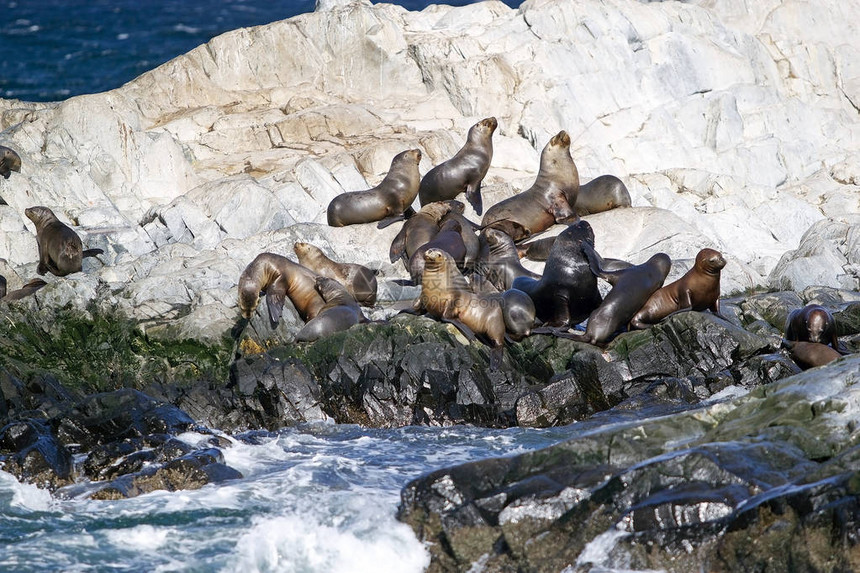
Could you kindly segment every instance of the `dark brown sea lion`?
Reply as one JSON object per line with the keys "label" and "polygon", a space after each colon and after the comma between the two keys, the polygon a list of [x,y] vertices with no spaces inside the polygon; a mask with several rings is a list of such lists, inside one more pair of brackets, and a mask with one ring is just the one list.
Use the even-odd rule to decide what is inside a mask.
{"label": "dark brown sea lion", "polygon": [[466,254],[466,249],[463,239],[459,222],[450,218],[444,222],[435,237],[416,251],[408,261],[408,270],[415,284],[421,284],[425,263],[425,252],[430,249],[441,249],[450,255],[458,268],[463,268]]}
{"label": "dark brown sea lion", "polygon": [[[540,280],[541,274],[532,272],[521,265],[517,252],[517,248],[512,239],[507,234],[500,230],[492,228],[484,228],[479,237],[480,248],[472,283],[481,283],[480,277],[489,282],[492,287],[499,292],[510,289],[515,279],[522,276],[529,277],[536,280]],[[487,292],[483,288],[481,292]]]}
{"label": "dark brown sea lion", "polygon": [[782,345],[788,349],[793,360],[804,370],[828,364],[841,356],[840,352],[828,345],[817,342],[799,341],[792,341],[784,339]]}
{"label": "dark brown sea lion", "polygon": [[333,333],[343,331],[356,324],[366,321],[357,302],[343,285],[335,279],[323,276],[318,276],[315,281],[315,288],[324,300],[325,304],[315,318],[308,321],[305,325],[296,335],[295,341],[313,341]]}
{"label": "dark brown sea lion", "polygon": [[45,281],[37,278],[38,279],[33,279],[19,289],[7,293],[4,297],[0,297],[2,300],[7,301],[19,300],[31,295],[48,284]]}
{"label": "dark brown sea lion", "polygon": [[431,203],[422,207],[416,214],[406,220],[397,236],[393,240],[389,251],[390,262],[394,263],[398,259],[403,259],[405,265],[409,260],[416,250],[431,240],[439,232],[439,224],[443,216],[452,210],[463,212],[464,206],[461,202],[452,200]]}
{"label": "dark brown sea lion", "polygon": [[603,212],[620,207],[631,207],[631,198],[628,190],[624,184],[618,177],[611,175],[602,175],[587,183],[580,185],[578,194],[574,208],[577,214],[581,216]]}
{"label": "dark brown sea lion", "polygon": [[336,280],[346,287],[351,296],[360,304],[370,306],[375,304],[377,296],[377,285],[376,272],[362,265],[353,263],[339,263],[330,259],[317,247],[308,243],[295,242],[294,249],[300,264],[320,275]]}
{"label": "dark brown sea lion", "polygon": [[0,146],[0,174],[6,179],[10,178],[11,171],[20,172],[21,166],[21,159],[17,152],[10,148],[5,146]]}
{"label": "dark brown sea lion", "polygon": [[332,199],[327,209],[327,219],[330,226],[338,227],[347,225],[380,221],[386,218],[400,216],[409,208],[417,196],[420,177],[418,167],[421,157],[421,150],[412,149],[400,153],[393,158],[389,172],[378,186],[368,190],[343,193]]}
{"label": "dark brown sea lion", "polygon": [[69,227],[60,221],[49,208],[41,206],[36,206],[25,209],[25,215],[36,225],[36,237],[39,253],[39,263],[36,272],[41,275],[50,272],[57,276],[61,276],[82,271],[82,259],[86,257],[95,256],[104,252],[100,249],[93,249],[83,250],[80,237]]}
{"label": "dark brown sea lion", "polygon": [[598,289],[596,276],[592,272],[587,258],[582,249],[583,244],[593,245],[594,239],[593,230],[587,221],[582,220],[571,225],[558,236],[551,249],[542,277],[538,280],[528,277],[517,277],[511,287],[526,292],[534,302],[538,319],[547,325],[555,327],[574,326],[588,317],[590,313],[600,305],[602,300]]}
{"label": "dark brown sea lion", "polygon": [[664,318],[677,311],[689,309],[696,311],[710,310],[719,317],[720,275],[726,263],[721,253],[713,249],[705,248],[697,254],[694,266],[679,279],[655,291],[643,306],[630,321],[630,328],[643,329],[659,322]]}
{"label": "dark brown sea lion", "polygon": [[792,341],[813,342],[828,344],[834,349],[839,351],[836,324],[833,315],[825,308],[816,304],[811,304],[799,309],[793,310],[788,316],[785,328],[785,339]]}
{"label": "dark brown sea lion", "polygon": [[602,264],[602,260],[590,243],[583,242],[582,249],[588,258],[593,273],[614,285],[598,308],[593,311],[589,317],[585,333],[577,332],[566,335],[570,338],[593,344],[599,344],[609,340],[616,331],[628,324],[630,320],[654,292],[661,287],[671,267],[671,258],[664,253],[657,253],[644,263],[621,270],[613,271],[606,270]]}
{"label": "dark brown sea lion", "polygon": [[422,206],[432,202],[453,199],[461,193],[465,193],[467,199],[479,216],[482,212],[481,184],[489,168],[493,154],[492,136],[499,123],[494,116],[480,121],[470,128],[465,145],[450,159],[432,168],[421,180],[419,190],[419,201]]}
{"label": "dark brown sea lion", "polygon": [[488,209],[482,220],[481,226],[485,228],[491,226],[507,232],[516,242],[548,229],[552,224],[571,220],[576,217],[573,207],[577,197],[579,186],[579,178],[576,166],[570,155],[570,137],[565,131],[561,131],[550,140],[542,151],[539,172],[535,182],[529,189],[497,203]]}
{"label": "dark brown sea lion", "polygon": [[494,371],[501,362],[506,328],[500,297],[496,295],[485,296],[471,292],[465,279],[459,272],[451,255],[437,248],[431,248],[424,253],[425,267],[422,279],[422,291],[414,306],[416,310],[424,310],[431,316],[450,322],[456,326],[468,337],[473,339],[475,334],[479,334],[488,339],[491,347],[489,368]]}
{"label": "dark brown sea lion", "polygon": [[277,324],[281,316],[286,297],[289,297],[302,319],[308,321],[314,318],[326,303],[315,287],[316,274],[311,270],[280,255],[269,253],[261,253],[246,267],[239,278],[238,291],[238,301],[243,317],[251,318],[258,304],[260,292],[265,292],[269,316],[272,324]]}
{"label": "dark brown sea lion", "polygon": [[530,296],[524,292],[517,289],[507,289],[498,295],[501,299],[501,303],[504,321],[507,335],[512,339],[518,341],[530,334],[535,325],[536,315],[536,308]]}

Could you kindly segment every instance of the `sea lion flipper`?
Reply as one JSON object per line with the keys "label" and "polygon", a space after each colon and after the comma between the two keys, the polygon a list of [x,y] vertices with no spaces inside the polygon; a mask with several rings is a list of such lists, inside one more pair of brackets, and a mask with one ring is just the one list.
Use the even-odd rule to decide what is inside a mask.
{"label": "sea lion flipper", "polygon": [[399,259],[405,258],[407,241],[406,224],[404,226],[393,240],[389,252],[390,262],[393,263]]}
{"label": "sea lion flipper", "polygon": [[266,302],[269,315],[272,325],[277,325],[282,314],[287,292],[287,284],[281,277],[277,281],[266,290]]}
{"label": "sea lion flipper", "polygon": [[470,328],[460,321],[456,319],[443,317],[441,321],[449,323],[455,326],[466,338],[472,342],[474,342],[478,340],[475,334]]}
{"label": "sea lion flipper", "polygon": [[93,249],[88,249],[83,251],[82,254],[82,258],[91,257],[95,257],[98,255],[104,254],[103,250],[99,248],[91,248]]}
{"label": "sea lion flipper", "polygon": [[591,244],[584,240],[581,244],[582,250],[589,262],[589,265],[594,275],[605,280],[614,286],[623,271],[612,271],[605,268],[606,264],[603,258],[599,255]]}
{"label": "sea lion flipper", "polygon": [[481,182],[473,185],[471,184],[467,186],[465,193],[466,198],[469,202],[477,215],[482,215],[482,209]]}
{"label": "sea lion flipper", "polygon": [[403,214],[399,214],[401,215],[396,215],[384,218],[377,223],[377,228],[380,229],[386,228],[386,227],[399,221],[405,220],[407,217]]}

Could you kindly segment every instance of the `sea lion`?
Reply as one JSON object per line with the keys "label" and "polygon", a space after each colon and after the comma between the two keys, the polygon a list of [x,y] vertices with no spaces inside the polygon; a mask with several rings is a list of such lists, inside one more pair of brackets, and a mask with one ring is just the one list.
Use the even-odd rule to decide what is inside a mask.
{"label": "sea lion", "polygon": [[644,263],[616,271],[609,271],[602,266],[602,260],[589,242],[582,242],[582,249],[588,259],[593,273],[614,286],[607,294],[600,306],[589,315],[585,333],[578,332],[567,334],[568,338],[594,344],[606,343],[619,328],[627,325],[630,320],[655,291],[661,287],[671,267],[671,259],[666,253],[657,253]]}
{"label": "sea lion", "polygon": [[694,266],[679,279],[655,291],[643,306],[630,321],[630,328],[643,329],[657,323],[674,312],[687,309],[698,311],[709,310],[719,316],[720,274],[726,263],[721,253],[713,249],[706,248],[699,251],[696,257]]}
{"label": "sea lion", "polygon": [[416,214],[406,220],[397,236],[393,240],[389,252],[390,262],[394,263],[398,259],[403,259],[405,265],[408,261],[417,249],[431,240],[439,232],[439,224],[443,216],[452,210],[463,212],[465,206],[459,201],[452,200],[431,203],[422,207]]}
{"label": "sea lion", "polygon": [[830,345],[833,349],[840,351],[835,320],[831,313],[825,308],[816,304],[811,304],[799,309],[792,310],[787,319],[785,329],[785,339],[789,341],[815,342]]}
{"label": "sea lion", "polygon": [[496,117],[489,117],[478,122],[469,129],[466,143],[452,158],[432,168],[421,180],[419,190],[419,201],[422,206],[432,202],[453,199],[461,193],[465,193],[467,199],[479,216],[482,212],[481,183],[489,168],[493,154],[492,136],[498,125]]}
{"label": "sea lion", "polygon": [[489,340],[491,348],[489,366],[490,370],[496,370],[501,361],[506,327],[500,297],[479,295],[471,292],[465,279],[459,272],[451,255],[438,248],[430,248],[424,253],[425,267],[422,279],[422,291],[414,305],[415,310],[425,310],[429,315],[454,324],[470,339],[474,339],[477,333]]}
{"label": "sea lion", "polygon": [[280,319],[285,301],[285,297],[289,297],[302,319],[308,321],[316,316],[326,303],[315,287],[316,274],[311,270],[280,255],[265,252],[258,255],[244,270],[239,278],[238,291],[238,304],[244,318],[251,318],[258,304],[260,292],[265,292],[269,316],[272,324],[276,325]]}
{"label": "sea lion", "polygon": [[532,299],[535,305],[537,318],[550,327],[573,326],[584,320],[595,309],[601,304],[601,297],[598,289],[596,276],[592,272],[587,258],[580,245],[587,243],[593,246],[595,234],[587,221],[582,220],[568,226],[558,237],[551,249],[541,278],[537,280],[530,277],[519,277],[513,280],[512,287],[526,292]]}
{"label": "sea lion", "polygon": [[21,159],[17,152],[8,147],[0,145],[0,174],[7,180],[10,176],[12,171],[20,172],[21,166]]}
{"label": "sea lion", "polygon": [[452,209],[444,216],[440,222],[440,227],[448,220],[456,220],[460,225],[460,233],[465,249],[465,254],[463,264],[463,269],[469,271],[473,270],[479,252],[480,246],[478,235],[480,226],[466,218],[461,211],[457,211]]}
{"label": "sea lion", "polygon": [[530,296],[521,290],[515,289],[507,289],[498,295],[501,299],[502,312],[505,324],[506,333],[511,339],[518,341],[530,334],[535,325],[536,315],[536,308]]}
{"label": "sea lion", "polygon": [[326,302],[315,318],[309,320],[297,334],[295,340],[300,342],[313,341],[335,332],[343,331],[356,324],[366,321],[357,302],[343,285],[336,280],[325,276],[318,276],[315,280],[315,289]]}
{"label": "sea lion", "polygon": [[631,206],[631,198],[628,190],[624,184],[618,177],[611,175],[602,175],[587,183],[580,185],[578,194],[574,208],[577,215],[581,216],[603,212],[616,208]]}
{"label": "sea lion", "polygon": [[425,254],[428,249],[441,249],[450,255],[458,268],[463,268],[466,254],[466,248],[462,236],[460,223],[452,218],[442,224],[439,231],[433,239],[416,250],[408,262],[408,270],[414,283],[421,284],[425,263]]}
{"label": "sea lion", "polygon": [[417,196],[420,177],[418,167],[421,157],[421,150],[411,149],[400,153],[393,158],[389,171],[383,180],[374,188],[362,191],[345,192],[332,199],[327,208],[327,219],[330,226],[338,227],[347,225],[380,221],[387,218],[402,215],[411,205]]}
{"label": "sea lion", "polygon": [[497,203],[488,209],[482,220],[481,226],[485,228],[491,226],[503,230],[516,241],[522,240],[547,229],[554,223],[564,222],[577,218],[573,209],[578,193],[579,178],[576,166],[570,155],[570,137],[564,130],[551,138],[541,153],[539,173],[534,183],[529,189]]}
{"label": "sea lion", "polygon": [[377,296],[377,285],[376,272],[362,265],[353,263],[339,263],[330,259],[317,247],[308,243],[296,242],[293,248],[298,258],[299,264],[303,265],[318,274],[336,280],[345,286],[350,295],[360,304],[367,306],[374,306]]}
{"label": "sea lion", "polygon": [[841,357],[841,353],[828,345],[817,342],[799,341],[794,341],[783,339],[782,346],[788,349],[793,360],[804,370],[811,368],[825,365]]}
{"label": "sea lion", "polygon": [[33,279],[19,289],[6,293],[6,295],[0,298],[5,301],[19,300],[31,295],[48,284],[45,281],[37,278],[38,279]]}
{"label": "sea lion", "polygon": [[480,248],[472,283],[483,283],[482,278],[489,282],[495,290],[502,291],[510,289],[515,279],[522,276],[529,277],[538,281],[542,276],[523,267],[517,254],[517,249],[512,239],[507,234],[500,230],[492,228],[486,228],[481,231],[479,238]]}
{"label": "sea lion", "polygon": [[91,249],[83,250],[81,240],[75,231],[60,221],[49,208],[41,206],[35,206],[25,209],[25,215],[36,225],[36,237],[39,254],[38,274],[43,275],[48,271],[57,276],[61,276],[82,271],[82,259],[104,253],[102,249]]}

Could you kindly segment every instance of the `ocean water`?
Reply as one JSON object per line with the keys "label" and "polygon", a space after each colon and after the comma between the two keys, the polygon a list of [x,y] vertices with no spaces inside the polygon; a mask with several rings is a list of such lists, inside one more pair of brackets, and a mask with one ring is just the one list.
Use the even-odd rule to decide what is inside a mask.
{"label": "ocean water", "polygon": [[[0,0],[0,54],[0,98],[30,101],[55,101],[86,93],[96,93],[115,88],[228,30],[269,23],[314,10],[315,0]],[[402,0],[396,3],[410,10],[420,10],[435,2],[423,0]],[[446,4],[459,6],[469,4],[475,0],[449,0]],[[523,0],[504,0],[509,6],[518,7]]]}

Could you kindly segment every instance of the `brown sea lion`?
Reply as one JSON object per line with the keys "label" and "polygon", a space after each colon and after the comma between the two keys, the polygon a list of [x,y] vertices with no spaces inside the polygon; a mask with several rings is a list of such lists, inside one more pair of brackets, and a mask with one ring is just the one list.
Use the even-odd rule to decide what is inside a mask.
{"label": "brown sea lion", "polygon": [[602,175],[587,183],[580,185],[574,209],[579,216],[604,212],[615,208],[631,206],[631,198],[628,190],[624,184],[618,177],[611,175]]}
{"label": "brown sea lion", "polygon": [[425,310],[429,315],[454,324],[470,339],[474,339],[477,333],[489,340],[491,349],[489,366],[491,370],[495,370],[501,362],[506,328],[500,297],[479,295],[471,292],[465,279],[459,272],[451,255],[437,248],[430,248],[424,253],[425,267],[422,279],[422,291],[414,306],[415,310]]}
{"label": "brown sea lion", "polygon": [[279,323],[286,297],[290,299],[303,320],[308,321],[314,318],[326,303],[315,287],[316,274],[311,270],[280,255],[269,253],[261,253],[246,267],[239,278],[238,291],[238,301],[243,317],[251,318],[258,304],[260,292],[265,292],[269,316],[273,325]]}
{"label": "brown sea lion", "polygon": [[374,306],[377,296],[377,285],[376,272],[362,265],[353,263],[339,263],[330,259],[317,247],[308,243],[296,242],[294,247],[299,263],[320,275],[336,280],[346,287],[351,296],[360,304],[367,306]]}
{"label": "brown sea lion", "polygon": [[347,225],[380,221],[387,218],[400,216],[409,208],[417,196],[420,177],[418,167],[421,157],[421,150],[412,149],[400,153],[393,158],[388,174],[376,187],[368,190],[342,193],[331,200],[327,208],[327,219],[330,226],[338,227]]}
{"label": "brown sea lion", "polygon": [[406,220],[397,236],[393,240],[389,251],[390,262],[394,263],[397,259],[403,259],[405,265],[408,261],[417,249],[431,240],[439,232],[439,224],[443,216],[452,210],[463,212],[465,206],[459,201],[452,200],[431,203],[422,207],[416,214]]}
{"label": "brown sea lion", "polygon": [[550,140],[542,151],[539,172],[535,182],[529,189],[497,203],[488,209],[482,220],[481,226],[485,228],[490,226],[503,230],[516,241],[522,240],[547,229],[554,223],[565,222],[576,218],[573,207],[577,197],[579,186],[579,178],[576,166],[570,155],[570,137],[565,131],[561,131]]}
{"label": "brown sea lion", "polygon": [[0,145],[0,174],[6,179],[10,178],[11,171],[20,172],[21,166],[21,159],[17,152],[8,147]]}
{"label": "brown sea lion", "polygon": [[498,295],[501,299],[501,303],[506,332],[511,339],[518,341],[530,334],[535,325],[536,315],[536,308],[530,296],[524,292],[517,289],[507,289]]}
{"label": "brown sea lion", "polygon": [[630,320],[655,291],[661,287],[671,267],[671,258],[664,253],[657,253],[644,263],[621,270],[615,271],[606,270],[602,264],[602,260],[590,243],[583,242],[582,249],[586,255],[593,273],[613,285],[601,304],[589,316],[585,333],[577,332],[566,335],[570,338],[592,344],[599,344],[608,341],[616,331],[628,324]]}
{"label": "brown sea lion", "polygon": [[19,300],[31,295],[48,284],[45,281],[37,278],[31,280],[21,288],[7,293],[4,297],[0,297],[2,300],[7,301]]}
{"label": "brown sea lion", "polygon": [[41,206],[35,206],[25,209],[25,215],[36,225],[36,237],[39,254],[38,274],[43,275],[47,272],[60,276],[82,271],[82,258],[104,253],[101,249],[93,249],[83,250],[81,240],[75,231],[60,221],[49,208]]}
{"label": "brown sea lion", "polygon": [[726,263],[721,253],[713,249],[705,248],[697,254],[694,266],[679,279],[655,291],[643,306],[630,321],[630,328],[643,329],[659,322],[664,318],[677,311],[688,309],[696,311],[710,310],[719,317],[720,275]]}
{"label": "brown sea lion", "polygon": [[825,308],[816,304],[811,304],[799,309],[793,310],[788,316],[785,328],[785,339],[792,341],[813,342],[828,344],[834,349],[839,351],[836,324],[833,315]]}
{"label": "brown sea lion", "polygon": [[479,216],[482,212],[481,184],[489,168],[493,154],[492,136],[499,123],[494,116],[480,121],[470,128],[465,145],[450,159],[432,168],[421,180],[419,190],[419,201],[422,206],[432,202],[453,199],[461,193],[465,193],[467,199]]}
{"label": "brown sea lion", "polygon": [[538,280],[542,276],[523,267],[517,254],[517,249],[512,239],[507,234],[500,230],[492,228],[486,228],[481,231],[479,238],[480,248],[472,283],[482,283],[481,278],[486,279],[494,289],[500,292],[510,288],[516,278],[523,276]]}
{"label": "brown sea lion", "polygon": [[582,220],[570,225],[560,234],[552,247],[544,269],[544,273],[539,280],[528,277],[517,277],[512,283],[512,287],[526,292],[534,302],[538,319],[547,325],[555,327],[574,326],[588,317],[590,313],[600,305],[602,300],[598,289],[596,276],[592,272],[587,258],[582,249],[583,244],[593,245],[594,239],[593,230],[587,221]]}
{"label": "brown sea lion", "polygon": [[343,285],[335,279],[319,275],[315,280],[315,288],[326,303],[316,316],[307,322],[303,328],[296,334],[295,341],[313,341],[333,333],[343,331],[354,325],[366,320],[357,302]]}
{"label": "brown sea lion", "polygon": [[428,249],[441,249],[450,255],[458,268],[463,268],[466,254],[466,248],[462,236],[460,223],[452,218],[442,224],[439,231],[433,239],[416,250],[408,262],[408,270],[415,284],[421,284],[425,263],[425,254]]}
{"label": "brown sea lion", "polygon": [[793,360],[804,370],[811,368],[825,365],[841,357],[840,353],[829,345],[816,342],[784,340],[781,344],[788,349]]}

